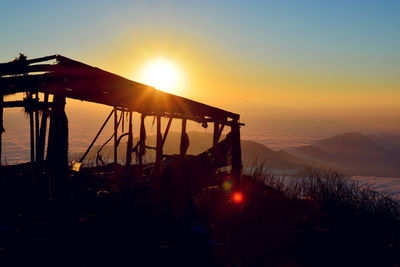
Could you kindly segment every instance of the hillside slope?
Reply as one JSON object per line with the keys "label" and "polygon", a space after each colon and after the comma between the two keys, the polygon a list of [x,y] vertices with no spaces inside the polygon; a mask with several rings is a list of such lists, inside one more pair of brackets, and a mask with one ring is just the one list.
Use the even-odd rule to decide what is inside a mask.
{"label": "hillside slope", "polygon": [[300,156],[306,159],[321,161],[338,165],[345,169],[349,170],[355,175],[378,176],[400,177],[400,158],[398,154],[384,146],[377,143],[374,139],[359,133],[352,132],[334,136],[330,138],[320,140],[311,145],[308,145],[290,149],[289,151],[296,156]]}

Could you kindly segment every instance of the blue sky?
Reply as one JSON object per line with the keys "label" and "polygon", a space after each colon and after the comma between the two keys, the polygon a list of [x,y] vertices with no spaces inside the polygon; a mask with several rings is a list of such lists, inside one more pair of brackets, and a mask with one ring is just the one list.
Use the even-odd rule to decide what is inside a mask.
{"label": "blue sky", "polygon": [[394,1],[287,1],[121,1],[20,1],[2,1],[0,14],[1,58],[6,60],[20,50],[37,54],[43,54],[50,50],[56,52],[60,50],[79,51],[101,42],[107,42],[130,27],[172,30],[196,34],[234,52],[246,50],[245,57],[266,58],[274,58],[280,52],[285,52],[292,62],[309,60],[318,65],[319,56],[321,60],[330,59],[334,61],[362,55],[374,61],[388,60],[390,64],[392,59],[399,61],[400,33],[400,1]]}

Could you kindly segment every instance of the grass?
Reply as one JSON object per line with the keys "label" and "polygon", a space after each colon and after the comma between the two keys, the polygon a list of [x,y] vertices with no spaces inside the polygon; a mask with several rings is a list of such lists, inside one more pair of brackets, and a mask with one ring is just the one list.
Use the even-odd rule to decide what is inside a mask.
{"label": "grass", "polygon": [[379,214],[395,218],[399,218],[400,214],[400,205],[396,200],[392,199],[390,194],[383,194],[375,191],[373,185],[358,182],[334,170],[324,170],[313,168],[305,168],[298,174],[294,176],[282,176],[276,174],[268,167],[262,164],[251,170],[251,178],[273,189],[278,191],[290,199],[309,199],[314,201],[326,208],[335,208],[350,209],[358,213],[363,212]]}
{"label": "grass", "polygon": [[222,191],[204,194],[197,203],[203,219],[209,227],[209,232],[218,244],[225,244],[215,248],[216,255],[226,255],[220,259],[221,265],[234,266],[395,266],[400,264],[400,211],[398,203],[387,196],[375,192],[371,186],[359,183],[335,171],[327,171],[308,168],[298,175],[290,177],[277,175],[267,165],[261,165],[252,169],[251,175],[243,176],[242,187],[246,200],[244,204],[236,207],[229,201],[222,201]]}
{"label": "grass", "polygon": [[[337,172],[307,169],[293,177],[276,175],[266,164],[252,168],[252,174],[243,176],[241,187],[245,201],[240,205],[232,203],[229,192],[224,191],[221,185],[229,176],[226,172],[218,172],[213,179],[214,183],[197,195],[193,204],[183,213],[171,216],[171,212],[179,201],[177,197],[178,189],[158,184],[118,184],[118,177],[108,177],[119,172],[104,171],[102,177],[91,171],[71,174],[69,181],[69,201],[63,209],[61,221],[56,219],[60,212],[53,209],[46,199],[46,179],[35,180],[34,172],[28,168],[24,171],[22,166],[4,168],[0,174],[0,210],[0,263],[2,258],[17,260],[27,259],[31,262],[50,264],[62,261],[75,266],[125,266],[130,263],[143,266],[166,264],[192,266],[393,266],[400,264],[400,229],[398,204],[387,196],[376,193],[371,186],[361,184]],[[47,255],[54,255],[54,260]]]}

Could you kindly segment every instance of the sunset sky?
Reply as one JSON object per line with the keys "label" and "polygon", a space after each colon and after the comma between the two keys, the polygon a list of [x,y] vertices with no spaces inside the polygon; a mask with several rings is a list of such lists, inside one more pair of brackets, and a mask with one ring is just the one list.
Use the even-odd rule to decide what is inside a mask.
{"label": "sunset sky", "polygon": [[[347,131],[378,132],[400,132],[400,1],[339,0],[331,1],[159,1],[15,1],[1,1],[0,14],[0,61],[5,62],[11,60],[21,51],[31,58],[53,54],[60,54],[141,82],[147,82],[143,72],[147,65],[158,60],[169,62],[178,70],[179,76],[170,92],[241,114],[242,121],[247,124],[243,131],[244,135],[259,134],[266,130],[303,135],[327,136]],[[94,105],[83,107],[74,102],[70,104],[78,110],[87,108],[93,116],[106,109]]]}

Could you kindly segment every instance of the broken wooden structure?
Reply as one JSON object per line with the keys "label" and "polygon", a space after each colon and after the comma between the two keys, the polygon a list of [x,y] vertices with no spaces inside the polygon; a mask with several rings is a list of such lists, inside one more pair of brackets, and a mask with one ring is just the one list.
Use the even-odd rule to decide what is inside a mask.
{"label": "broken wooden structure", "polygon": [[[214,127],[212,146],[216,146],[219,142],[223,130],[226,125],[232,130],[229,135],[231,156],[232,174],[238,185],[242,170],[240,139],[240,128],[239,115],[185,98],[157,90],[150,86],[136,82],[108,72],[59,55],[55,55],[39,58],[29,59],[22,55],[9,63],[0,64],[0,163],[1,161],[1,138],[3,130],[3,108],[24,107],[29,116],[31,143],[31,162],[40,163],[45,163],[47,172],[52,176],[68,168],[68,122],[65,112],[66,98],[69,98],[103,104],[114,108],[80,161],[82,162],[109,119],[114,118],[114,163],[118,162],[117,147],[122,137],[127,135],[126,165],[130,165],[132,160],[132,112],[137,112],[141,114],[139,140],[136,149],[139,166],[143,165],[143,156],[147,147],[145,143],[146,135],[144,120],[150,116],[155,116],[157,125],[156,155],[153,171],[153,175],[160,174],[164,146],[172,120],[177,119],[182,120],[181,142],[180,149],[181,159],[185,158],[189,144],[188,136],[186,132],[187,119],[200,123],[205,126],[212,123]],[[129,116],[128,132],[118,137],[119,122],[124,115]],[[16,94],[24,93],[26,97],[20,101],[4,101],[4,96]],[[44,157],[47,119],[50,119],[46,161]],[[165,133],[161,132],[161,117],[169,118]],[[39,99],[39,93],[43,93],[43,99]]]}

